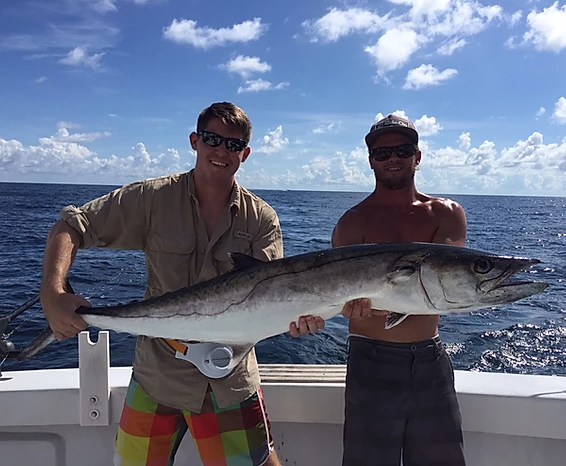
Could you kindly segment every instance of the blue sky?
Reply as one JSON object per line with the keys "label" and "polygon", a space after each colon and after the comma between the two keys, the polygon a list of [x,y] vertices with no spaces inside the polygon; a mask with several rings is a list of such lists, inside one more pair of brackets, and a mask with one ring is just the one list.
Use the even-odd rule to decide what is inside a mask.
{"label": "blue sky", "polygon": [[362,138],[376,118],[389,113],[405,114],[415,122],[421,135],[423,158],[417,177],[418,188],[431,193],[566,195],[566,2],[517,0],[494,3],[463,0],[313,1],[123,0],[22,0],[0,3],[0,181],[61,182],[115,184],[186,170],[195,164],[187,139],[200,110],[215,101],[230,100],[247,111],[253,123],[252,154],[237,177],[248,188],[370,191],[374,184]]}

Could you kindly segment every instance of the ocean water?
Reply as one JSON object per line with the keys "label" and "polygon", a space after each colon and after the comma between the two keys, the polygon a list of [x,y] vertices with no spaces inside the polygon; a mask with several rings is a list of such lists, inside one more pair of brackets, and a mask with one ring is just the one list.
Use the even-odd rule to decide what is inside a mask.
{"label": "ocean water", "polygon": [[[547,281],[550,285],[544,293],[513,304],[466,314],[445,316],[441,319],[440,334],[446,344],[455,368],[463,370],[555,375],[566,375],[566,198],[478,196],[449,196],[460,203],[468,215],[468,247],[499,253],[535,257],[543,262],[526,272],[531,278]],[[57,220],[60,208],[69,204],[79,205],[110,190],[112,186],[98,186],[0,183],[0,315],[7,314],[38,293],[44,244],[50,227]],[[342,213],[365,197],[368,193],[354,193],[255,190],[276,209],[280,218],[284,236],[285,255],[293,255],[329,247],[332,228]],[[69,278],[76,292],[86,297],[95,305],[108,305],[140,299],[144,292],[145,271],[143,254],[139,252],[90,250],[79,252]],[[328,321],[324,331],[297,339],[284,334],[261,342],[255,347],[260,363],[344,364],[346,353],[347,321],[340,315]],[[2,366],[2,370],[27,370],[43,368],[77,367],[77,338],[53,344],[30,361],[19,363],[9,359]],[[9,338],[19,349],[28,344],[46,324],[40,306],[36,305],[17,319],[8,330],[19,327]],[[111,332],[111,366],[131,365],[135,337]]]}

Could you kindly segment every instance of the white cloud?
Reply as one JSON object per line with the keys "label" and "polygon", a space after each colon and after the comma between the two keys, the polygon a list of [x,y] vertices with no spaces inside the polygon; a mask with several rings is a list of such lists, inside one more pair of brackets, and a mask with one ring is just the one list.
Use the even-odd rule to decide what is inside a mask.
{"label": "white cloud", "polygon": [[374,59],[378,69],[378,76],[385,78],[387,73],[398,69],[407,63],[415,53],[426,46],[436,44],[435,51],[442,55],[450,55],[467,44],[465,37],[478,34],[498,20],[513,23],[520,19],[520,11],[510,15],[505,15],[502,8],[497,5],[485,6],[475,1],[463,0],[388,0],[402,7],[398,9],[393,9],[385,16],[380,16],[368,10],[353,8],[342,10],[335,8],[321,18],[303,23],[304,27],[314,36],[314,40],[335,41],[355,32],[373,35],[383,32],[375,44],[370,46],[364,46],[364,50]]}
{"label": "white cloud", "polygon": [[[387,113],[387,115],[391,114],[404,118],[409,119],[409,118],[404,110],[394,110],[396,111]],[[376,121],[376,122],[384,118],[386,116],[380,112],[375,116],[374,120]]]}
{"label": "white cloud", "polygon": [[544,115],[546,112],[546,111],[545,107],[541,106],[538,111],[537,110],[536,117],[537,119]]}
{"label": "white cloud", "polygon": [[449,146],[436,150],[432,150],[425,156],[427,160],[426,164],[431,168],[442,168],[448,170],[454,168],[469,169],[468,173],[462,171],[462,175],[481,174],[488,174],[503,176],[509,175],[513,170],[526,176],[533,170],[543,170],[547,173],[557,169],[564,171],[565,167],[560,168],[566,161],[566,140],[559,144],[544,144],[542,134],[535,132],[524,141],[518,141],[514,146],[503,148],[499,154],[493,141],[484,141],[476,148],[471,146],[470,133],[464,133],[460,136],[458,149]]}
{"label": "white cloud", "polygon": [[560,144],[544,144],[542,134],[535,132],[524,141],[519,141],[513,146],[498,151],[493,141],[484,141],[477,147],[472,147],[470,133],[463,133],[459,139],[459,148],[446,147],[435,150],[430,150],[424,154],[421,169],[418,173],[420,186],[424,189],[433,189],[437,192],[454,192],[473,193],[481,190],[487,194],[508,192],[532,195],[538,193],[555,193],[559,195],[566,191],[566,139]]}
{"label": "white cloud", "polygon": [[59,61],[59,63],[71,66],[80,66],[89,67],[93,69],[99,68],[101,60],[105,53],[97,53],[90,55],[88,55],[87,51],[80,47],[77,47],[71,50],[67,56]]}
{"label": "white cloud", "polygon": [[269,132],[263,137],[261,141],[261,145],[259,149],[256,149],[256,153],[257,152],[268,154],[272,154],[277,153],[281,151],[286,148],[289,143],[288,138],[283,138],[283,129],[281,125],[274,130]]}
{"label": "white cloud", "polygon": [[504,46],[510,49],[516,49],[519,45],[519,43],[517,41],[517,37],[513,36],[511,36],[504,42]]}
{"label": "white cloud", "polygon": [[459,147],[460,151],[467,151],[470,149],[471,145],[471,136],[469,132],[465,132],[460,135],[458,139],[459,143]]}
{"label": "white cloud", "polygon": [[[419,118],[414,120],[409,117],[404,110],[396,110],[385,114],[380,112],[374,117],[376,122],[382,119],[387,115],[392,114],[413,121],[416,129],[420,136],[423,137],[433,136],[439,133],[443,128],[437,121],[436,117],[424,114]],[[420,141],[421,149],[422,151],[425,147],[425,141]]]}
{"label": "white cloud", "polygon": [[40,84],[48,80],[49,79],[45,76],[42,76],[35,80],[36,85],[37,84]]}
{"label": "white cloud", "polygon": [[[58,24],[51,24],[45,30],[32,34],[13,34],[8,36],[0,37],[0,49],[33,52],[56,49],[58,53],[62,50],[67,50],[78,47],[84,50],[98,51],[114,47],[119,39],[120,30],[96,18],[90,18]],[[53,55],[42,55],[48,57]]]}
{"label": "white cloud", "polygon": [[554,111],[552,117],[554,120],[561,124],[566,124],[566,98],[562,97],[560,97],[558,101],[555,104]]}
{"label": "white cloud", "polygon": [[56,134],[49,138],[45,138],[45,140],[49,139],[53,141],[62,142],[71,142],[78,143],[91,142],[95,140],[110,136],[112,134],[108,132],[75,133],[71,135],[67,128],[63,126],[59,126]]}
{"label": "white cloud", "polygon": [[447,11],[445,15],[438,15],[434,18],[429,20],[424,27],[431,35],[452,36],[474,35],[486,29],[490,23],[497,19],[501,19],[503,10],[499,5],[487,6],[483,6],[478,3],[474,3],[466,1],[451,2],[452,8]]}
{"label": "white cloud", "polygon": [[236,92],[240,93],[253,92],[257,92],[271,90],[278,90],[283,89],[290,84],[286,82],[281,82],[275,85],[269,81],[261,79],[247,80],[242,87],[241,85]]}
{"label": "white cloud", "polygon": [[316,41],[320,40],[329,42],[337,40],[352,33],[358,32],[362,32],[366,33],[378,30],[386,25],[388,19],[388,15],[382,16],[377,15],[369,11],[357,8],[352,8],[343,10],[336,8],[332,8],[329,12],[322,17],[314,21],[305,21],[302,25],[312,36],[312,40]]}
{"label": "white cloud", "polygon": [[317,126],[319,127],[314,128],[312,132],[315,134],[322,134],[330,132],[336,132],[340,127],[340,123],[336,124],[337,123],[332,123],[324,125]]}
{"label": "white cloud", "polygon": [[[422,190],[449,193],[528,194],[563,195],[566,191],[566,138],[560,143],[545,144],[542,134],[536,132],[508,147],[498,149],[494,142],[488,140],[474,146],[470,132],[462,132],[455,147],[448,146],[433,149],[425,140],[422,145],[423,159],[417,175],[417,184]],[[78,182],[93,182],[102,178],[108,183],[117,183],[188,170],[194,166],[194,157],[184,161],[176,149],[168,149],[154,154],[141,142],[137,143],[126,156],[111,155],[103,156],[76,142],[71,142],[58,131],[57,135],[40,139],[38,144],[27,146],[16,140],[0,139],[0,179],[52,180],[59,181],[71,178]],[[337,151],[332,154],[325,148],[317,154],[317,149],[309,150],[308,154],[315,154],[308,158],[301,148],[291,147],[280,125],[260,141],[267,153],[284,152],[290,158],[298,151],[303,162],[295,168],[289,168],[285,171],[260,164],[262,168],[256,171],[247,166],[237,176],[252,187],[319,189],[372,190],[374,183],[374,176],[368,165],[366,148],[361,145],[350,151]],[[435,118],[424,115],[416,121],[420,130],[433,132],[439,129]]]}
{"label": "white cloud", "polygon": [[477,148],[473,148],[470,150],[467,158],[464,164],[478,166],[479,168],[477,173],[481,175],[489,173],[493,168],[497,153],[494,142],[489,141],[485,141]]}
{"label": "white cloud", "polygon": [[367,152],[364,148],[357,148],[349,153],[337,152],[332,156],[325,155],[316,157],[312,159],[301,167],[302,171],[291,177],[287,173],[287,178],[299,186],[321,186],[332,187],[333,185],[340,186],[368,186],[374,181],[374,174],[368,169]]}
{"label": "white cloud", "polygon": [[404,65],[410,58],[414,52],[416,52],[425,41],[424,36],[421,36],[412,29],[405,27],[390,29],[381,36],[375,45],[366,47],[365,51],[373,57],[378,67],[378,73],[394,70]]}
{"label": "white cloud", "polygon": [[75,180],[84,178],[87,173],[90,178],[86,180],[92,181],[102,174],[108,182],[130,181],[153,176],[158,176],[189,169],[191,164],[181,164],[178,151],[174,149],[168,149],[156,156],[151,156],[147,151],[143,143],[139,143],[132,148],[132,154],[122,158],[113,154],[105,158],[100,156],[86,147],[75,142],[61,141],[50,138],[40,138],[38,145],[26,146],[16,140],[5,140],[0,137],[0,174],[5,176],[22,175],[29,177],[37,176],[44,180],[46,175],[58,175],[68,180],[71,175]]}
{"label": "white cloud", "polygon": [[508,20],[511,26],[513,26],[518,23],[521,19],[523,15],[522,11],[520,10],[511,15]]}
{"label": "white cloud", "polygon": [[97,11],[103,13],[114,11],[117,11],[118,9],[116,5],[117,0],[97,0],[92,4],[92,8]]}
{"label": "white cloud", "polygon": [[166,39],[182,44],[190,45],[197,48],[208,49],[217,46],[222,46],[232,43],[245,43],[256,40],[268,29],[268,25],[262,24],[261,18],[255,18],[252,20],[245,21],[228,28],[222,28],[216,29],[208,27],[197,27],[197,22],[193,20],[173,20],[170,26],[166,27],[163,34]]}
{"label": "white cloud", "polygon": [[464,47],[467,43],[466,39],[454,38],[448,41],[447,41],[440,46],[437,51],[438,55],[450,56],[457,50]]}
{"label": "white cloud", "polygon": [[63,128],[72,129],[82,128],[80,124],[68,121],[59,121],[57,124],[57,128],[59,129]]}
{"label": "white cloud", "polygon": [[64,5],[59,5],[59,10],[65,8],[67,14],[79,9],[84,9],[87,7],[101,14],[118,11],[118,4],[121,2],[125,2],[134,3],[138,5],[142,5],[150,3],[158,3],[163,0],[63,0]]}
{"label": "white cloud", "polygon": [[313,189],[353,188],[358,189],[368,189],[374,181],[373,173],[369,171],[367,161],[368,157],[367,152],[364,148],[357,148],[349,153],[337,152],[330,156],[326,154],[314,157],[295,171],[289,169],[275,174],[267,171],[263,168],[253,171],[248,170],[239,174],[238,180],[250,186],[271,188],[275,187],[302,188],[306,186]]}
{"label": "white cloud", "polygon": [[393,3],[403,4],[411,7],[410,14],[414,21],[421,21],[425,18],[434,18],[441,14],[441,13],[449,11],[451,2],[451,0],[392,0]]}
{"label": "white cloud", "polygon": [[442,128],[437,121],[435,117],[428,117],[425,113],[420,119],[415,120],[414,124],[420,136],[432,136],[438,134]]}
{"label": "white cloud", "polygon": [[528,14],[527,21],[529,29],[523,36],[524,43],[532,43],[537,50],[541,50],[558,52],[566,48],[566,4],[559,8],[558,2],[554,2],[551,6],[538,13],[535,10]]}
{"label": "white cloud", "polygon": [[245,78],[246,78],[255,73],[263,73],[271,71],[271,65],[265,62],[262,62],[259,57],[254,57],[239,55],[237,57],[220,66],[222,68],[231,73],[236,73]]}
{"label": "white cloud", "polygon": [[433,65],[427,64],[429,65],[421,64],[418,68],[412,69],[408,72],[404,88],[407,89],[420,89],[424,87],[438,85],[456,76],[458,70],[452,69],[447,69],[439,72]]}
{"label": "white cloud", "polygon": [[[480,192],[498,194],[504,193],[562,195],[566,190],[566,139],[560,144],[544,144],[541,133],[534,133],[525,141],[520,141],[499,151],[493,141],[484,141],[473,147],[470,132],[460,134],[457,147],[448,146],[436,149],[430,149],[427,144],[423,144],[423,159],[417,174],[417,184],[422,190],[441,193],[475,193]],[[303,164],[299,170],[288,170],[282,173],[271,172],[263,168],[255,172],[246,171],[245,177],[246,183],[256,186],[284,188],[337,189],[370,191],[375,183],[373,173],[368,166],[366,149],[360,146],[348,153],[339,151],[331,155],[327,153],[315,156]]]}
{"label": "white cloud", "polygon": [[535,132],[524,141],[517,142],[515,146],[501,150],[501,156],[498,161],[500,168],[505,169],[528,168],[549,171],[557,169],[563,171],[563,177],[565,172],[566,152],[566,141],[562,141],[562,145],[554,144],[545,145],[543,141],[543,136],[540,132]]}

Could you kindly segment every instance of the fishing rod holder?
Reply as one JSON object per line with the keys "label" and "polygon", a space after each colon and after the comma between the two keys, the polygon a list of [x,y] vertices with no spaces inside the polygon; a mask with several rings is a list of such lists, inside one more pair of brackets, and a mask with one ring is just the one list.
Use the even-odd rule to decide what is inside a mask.
{"label": "fishing rod holder", "polygon": [[17,353],[15,345],[9,340],[4,337],[2,328],[0,329],[0,378],[2,375],[2,370],[1,372],[2,365],[5,360],[10,357],[14,357]]}
{"label": "fishing rod holder", "polygon": [[79,379],[80,401],[80,426],[108,426],[110,422],[109,403],[110,396],[109,373],[110,364],[109,337],[109,331],[98,331],[98,341],[92,343],[88,330],[78,333]]}
{"label": "fishing rod holder", "polygon": [[9,315],[4,317],[0,318],[0,361],[2,361],[5,357],[9,357],[11,353],[15,352],[15,346],[8,338],[5,332],[10,322]]}

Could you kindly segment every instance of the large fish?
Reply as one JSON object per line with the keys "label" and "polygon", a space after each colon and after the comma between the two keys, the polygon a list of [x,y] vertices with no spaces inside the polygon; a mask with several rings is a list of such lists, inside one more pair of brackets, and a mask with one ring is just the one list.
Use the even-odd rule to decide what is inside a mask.
{"label": "large fish", "polygon": [[[81,307],[76,311],[90,326],[138,335],[187,341],[220,343],[231,349],[231,360],[227,372],[234,368],[258,341],[288,331],[290,322],[295,321],[302,315],[310,314],[329,319],[339,314],[347,300],[363,297],[371,298],[373,308],[390,310],[385,326],[390,329],[411,314],[437,314],[464,313],[486,307],[510,303],[543,291],[549,285],[540,282],[508,280],[517,272],[540,262],[534,259],[498,255],[461,247],[424,243],[379,243],[334,248],[263,262],[241,254],[231,254],[235,270],[210,280],[153,298],[122,305],[103,307]],[[24,361],[55,340],[48,328],[21,352],[18,359]]]}

